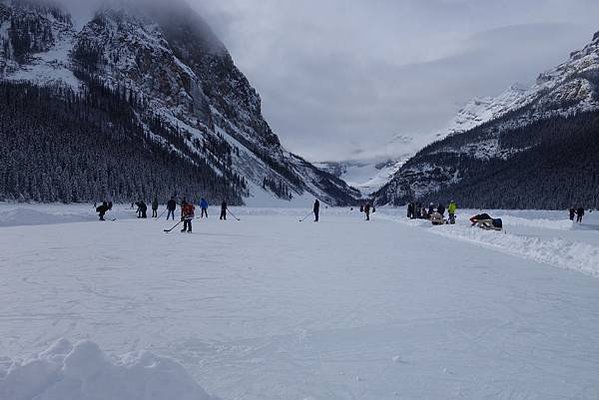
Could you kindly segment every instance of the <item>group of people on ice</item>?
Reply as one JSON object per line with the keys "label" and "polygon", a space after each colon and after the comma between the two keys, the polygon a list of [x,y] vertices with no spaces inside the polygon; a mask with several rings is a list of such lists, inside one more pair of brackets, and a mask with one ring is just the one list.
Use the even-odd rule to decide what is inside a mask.
{"label": "group of people on ice", "polygon": [[[453,199],[446,208],[443,203],[436,204],[430,203],[428,208],[419,203],[413,202],[408,204],[407,209],[407,217],[411,219],[422,219],[429,220],[434,225],[441,225],[450,224],[452,225],[456,223],[456,217],[458,206],[456,202]],[[495,218],[486,213],[481,213],[470,218],[471,224],[485,230],[492,230],[501,231],[503,228],[503,220]],[[446,211],[449,217],[445,218],[445,213]]]}
{"label": "group of people on ice", "polygon": [[[152,213],[152,218],[159,218],[167,212],[166,221],[170,219],[175,220],[175,213],[178,207],[180,207],[180,213],[181,221],[184,225],[182,232],[192,232],[192,222],[195,217],[195,213],[196,207],[192,202],[188,202],[185,197],[179,203],[174,195],[167,203],[165,211],[160,216],[158,215],[159,203],[155,196],[151,203]],[[147,219],[148,204],[143,200],[131,204],[132,208],[137,207],[136,212],[138,219]],[[107,212],[111,210],[113,206],[112,202],[105,201],[95,209],[98,212],[100,221],[105,221],[105,216]],[[200,218],[208,218],[209,203],[205,198],[201,198],[197,205],[201,211]],[[228,205],[226,200],[222,200],[221,207],[220,220],[227,221]]]}
{"label": "group of people on ice", "polygon": [[582,223],[585,213],[585,209],[581,207],[576,208],[572,207],[569,210],[569,217],[572,222],[576,219],[577,224],[578,223]]}
{"label": "group of people on ice", "polygon": [[[192,222],[195,218],[196,207],[193,203],[189,202],[184,197],[180,204],[181,212],[181,220],[183,223],[183,228],[180,232],[185,232],[192,233]],[[177,202],[174,196],[167,203],[167,222],[170,218],[175,219],[175,212],[177,208]],[[209,204],[205,198],[201,198],[198,204],[201,212],[199,218],[209,218],[208,212]],[[225,221],[227,220],[228,206],[226,200],[223,200],[221,204],[220,220]]]}
{"label": "group of people on ice", "polygon": [[[407,217],[411,219],[427,219],[434,225],[456,224],[457,202],[452,200],[447,207],[442,203],[437,204],[431,203],[426,208],[422,203],[412,202],[407,205]],[[166,210],[158,216],[159,202],[155,196],[151,203],[152,218],[159,218],[167,212],[166,220],[175,220],[175,212],[180,206],[180,223],[184,223],[181,232],[192,232],[192,222],[195,218],[196,206],[184,197],[179,203],[174,195],[166,204]],[[501,231],[503,227],[502,219],[492,218],[487,212],[473,216],[470,220],[473,226],[477,226],[483,229]],[[105,201],[96,208],[100,221],[105,221],[105,214],[113,208],[113,201]],[[585,213],[585,209],[571,207],[569,211],[570,220],[582,223]],[[131,205],[137,207],[137,217],[141,219],[147,218],[148,205],[143,199]],[[372,213],[376,213],[376,209],[372,202],[368,201],[360,206],[360,212],[365,214],[366,221],[370,221]],[[208,218],[209,203],[205,198],[201,198],[197,205],[201,211],[200,218]],[[314,217],[314,222],[320,222],[320,201],[316,198],[312,210]],[[220,220],[226,221],[229,210],[226,200],[221,202]],[[447,218],[444,216],[447,211]]]}
{"label": "group of people on ice", "polygon": [[[176,198],[173,196],[167,203],[167,209],[164,211],[167,212],[167,220],[171,219],[175,221],[175,214],[178,204]],[[148,206],[144,200],[140,200],[132,205],[132,209],[135,205],[137,208],[137,218],[146,219],[147,215]],[[203,198],[197,203],[201,210],[201,218],[208,218],[208,211],[209,205],[207,200]],[[155,196],[151,203],[152,211],[152,218],[159,218],[158,212],[159,206],[159,202]],[[226,201],[223,201],[224,211],[221,211],[221,220],[226,218]],[[184,198],[180,203],[182,215],[183,218],[183,206],[189,202]]]}
{"label": "group of people on ice", "polygon": [[[412,202],[407,205],[407,217],[411,219],[423,219],[430,220],[434,225],[455,224],[456,218],[456,214],[458,207],[456,202],[452,200],[447,207],[442,203],[437,204],[431,203],[428,208],[421,203]],[[448,214],[448,219],[445,218],[445,214],[446,210]]]}

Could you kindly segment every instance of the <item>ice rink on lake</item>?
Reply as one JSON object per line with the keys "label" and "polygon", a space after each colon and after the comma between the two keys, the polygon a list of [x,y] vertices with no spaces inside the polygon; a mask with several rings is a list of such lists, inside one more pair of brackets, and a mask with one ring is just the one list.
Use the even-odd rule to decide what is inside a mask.
{"label": "ice rink on lake", "polygon": [[[42,399],[59,400],[52,388],[66,376],[64,353],[73,352],[72,345],[35,357],[63,337],[72,343],[88,340],[67,360],[98,356],[100,348],[116,366],[107,377],[115,375],[126,353],[146,351],[177,361],[204,390],[224,400],[328,399],[599,399],[599,280],[594,265],[599,249],[599,221],[592,216],[584,227],[575,227],[556,213],[503,213],[507,233],[486,233],[468,228],[461,215],[460,225],[433,228],[420,222],[405,221],[402,211],[380,210],[368,224],[357,211],[323,209],[322,223],[298,222],[306,213],[300,210],[237,209],[242,221],[195,220],[193,234],[163,233],[172,223],[135,220],[124,207],[115,210],[116,222],[96,223],[90,207],[69,213],[66,224],[60,224],[62,206],[1,206],[0,213],[0,273],[0,393],[8,400],[34,399],[13,393],[20,380],[31,388],[32,370],[23,369],[31,359],[54,359],[62,372],[35,386]],[[205,399],[203,392],[185,379],[174,380],[190,390],[188,398]],[[129,367],[164,365],[151,356],[152,363],[129,359]],[[66,400],[70,386],[63,384],[61,394]],[[29,226],[16,226],[20,216]],[[126,369],[127,377],[140,377]]]}

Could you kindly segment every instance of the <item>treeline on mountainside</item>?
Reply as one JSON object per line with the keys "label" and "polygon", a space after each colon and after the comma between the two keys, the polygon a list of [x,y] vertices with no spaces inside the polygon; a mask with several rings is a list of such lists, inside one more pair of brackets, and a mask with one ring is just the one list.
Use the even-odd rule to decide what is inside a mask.
{"label": "treeline on mountainside", "polygon": [[[568,117],[554,117],[538,121],[528,125],[503,132],[499,135],[499,147],[503,149],[521,149],[516,154],[507,158],[478,159],[468,155],[439,150],[448,145],[454,149],[467,142],[469,138],[480,136],[487,127],[482,127],[432,145],[438,151],[431,155],[424,151],[409,162],[411,166],[428,162],[438,166],[442,165],[458,173],[461,179],[457,184],[445,183],[441,190],[416,199],[407,196],[393,197],[390,193],[379,192],[378,202],[398,205],[417,200],[427,203],[447,202],[452,199],[457,201],[461,207],[497,209],[563,209],[571,207],[599,208],[599,112],[588,112]],[[418,173],[406,181],[423,178]],[[448,174],[439,173],[442,181]],[[434,178],[435,170],[427,173]]]}
{"label": "treeline on mountainside", "polygon": [[[133,107],[136,100],[124,92],[112,91],[91,79],[82,94],[63,88],[42,88],[26,83],[0,82],[0,140],[2,147],[0,154],[0,200],[10,200],[51,202],[94,202],[109,198],[115,201],[129,202],[140,199],[150,199],[157,196],[160,201],[165,201],[173,195],[186,196],[192,200],[203,196],[215,203],[225,198],[232,204],[242,204],[242,194],[248,193],[245,180],[232,173],[218,174],[199,154],[189,150],[189,146],[173,147],[164,143],[183,139],[177,131],[161,123],[158,118],[150,122],[153,139],[141,125]],[[220,147],[213,151],[220,153],[231,151]],[[207,147],[215,147],[215,143],[206,143]],[[224,157],[224,165],[231,158]]]}
{"label": "treeline on mountainside", "polygon": [[278,197],[282,199],[291,200],[293,197],[292,193],[287,185],[281,180],[276,180],[265,177],[263,180],[262,187],[265,190],[269,190],[273,193]]}

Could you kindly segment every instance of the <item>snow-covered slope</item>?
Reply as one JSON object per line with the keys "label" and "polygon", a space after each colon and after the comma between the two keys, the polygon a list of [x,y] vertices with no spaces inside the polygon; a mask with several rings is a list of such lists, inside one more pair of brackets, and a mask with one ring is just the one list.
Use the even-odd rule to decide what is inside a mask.
{"label": "snow-covered slope", "polygon": [[[426,147],[399,169],[391,181],[376,194],[380,202],[400,204],[414,198],[426,198],[439,191],[439,197],[460,197],[472,206],[487,206],[486,201],[474,202],[477,195],[475,186],[485,187],[483,193],[492,187],[491,180],[506,187],[493,196],[497,201],[494,206],[519,207],[535,207],[539,206],[562,207],[570,201],[594,201],[591,192],[592,182],[580,181],[586,176],[592,180],[592,175],[579,173],[593,167],[594,141],[593,125],[599,106],[599,35],[595,35],[591,43],[581,50],[572,53],[568,61],[540,75],[534,85],[527,90],[515,85],[495,99],[477,99],[464,107],[441,135],[440,140]],[[567,192],[555,202],[541,198],[552,192]],[[501,203],[511,191],[510,203]],[[577,150],[563,151],[577,145]],[[564,180],[570,174],[574,180]],[[525,181],[528,188],[521,187]]]}
{"label": "snow-covered slope", "polygon": [[75,32],[69,14],[58,7],[46,4],[36,4],[32,2],[11,2],[4,0],[0,2],[0,78],[16,80],[27,80],[41,84],[52,84],[59,83],[77,87],[79,83],[70,68],[70,58],[69,53],[73,46]]}
{"label": "snow-covered slope", "polygon": [[383,187],[407,160],[415,154],[423,146],[433,141],[433,134],[428,138],[422,138],[417,142],[413,137],[404,135],[396,135],[382,147],[369,151],[365,150],[359,153],[355,159],[340,161],[328,161],[316,163],[318,167],[340,178],[346,182],[352,187],[359,189],[363,196],[367,196]]}
{"label": "snow-covered slope", "polygon": [[526,105],[530,100],[528,89],[523,88],[517,84],[510,87],[508,90],[496,97],[476,98],[471,101],[463,107],[448,125],[446,129],[438,134],[439,141],[450,135],[461,133],[472,129],[486,122],[493,120],[502,116],[510,111]]}
{"label": "snow-covered slope", "polygon": [[324,162],[314,164],[318,167],[336,176],[345,181],[349,185],[358,189],[365,195],[369,194],[379,189],[386,184],[389,180],[397,171],[405,160],[401,161],[386,159],[371,159],[369,160],[343,161],[337,162]]}
{"label": "snow-covered slope", "polygon": [[[349,204],[359,194],[339,179],[319,170],[301,158],[285,150],[262,116],[260,97],[233,61],[227,50],[202,19],[183,2],[178,0],[168,3],[144,2],[143,6],[129,2],[108,2],[79,30],[75,29],[68,13],[57,7],[32,5],[28,2],[2,0],[0,4],[0,38],[3,44],[0,54],[0,78],[33,82],[40,85],[66,84],[79,93],[85,93],[88,85],[102,85],[127,99],[134,109],[140,124],[144,125],[149,139],[166,146],[191,161],[200,158],[226,180],[240,181],[247,189],[242,196],[252,196],[251,190],[258,190],[284,200],[309,195],[317,197],[330,204]],[[165,129],[173,131],[168,137],[158,131]]]}

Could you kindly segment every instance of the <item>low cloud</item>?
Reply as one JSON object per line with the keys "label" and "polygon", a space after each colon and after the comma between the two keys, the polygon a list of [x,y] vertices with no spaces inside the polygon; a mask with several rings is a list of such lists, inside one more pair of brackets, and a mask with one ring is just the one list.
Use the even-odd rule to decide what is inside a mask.
{"label": "low cloud", "polygon": [[570,52],[585,45],[599,25],[594,26],[599,4],[589,0],[508,0],[500,2],[487,0],[374,0],[370,2],[349,2],[342,0],[283,2],[275,0],[232,0],[225,2],[214,0],[188,0],[198,8],[229,48],[235,60],[262,95],[265,115],[286,146],[312,160],[332,160],[356,157],[360,154],[374,154],[397,134],[413,136],[416,143],[426,141],[430,134],[443,128],[456,111],[474,96],[496,95],[515,82],[530,83],[541,72],[565,60]]}

